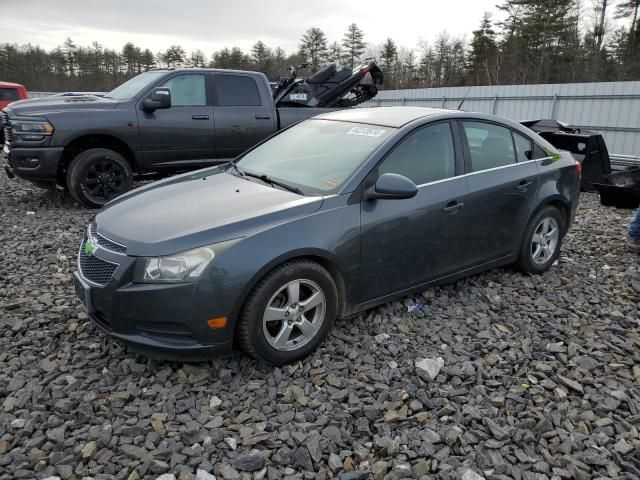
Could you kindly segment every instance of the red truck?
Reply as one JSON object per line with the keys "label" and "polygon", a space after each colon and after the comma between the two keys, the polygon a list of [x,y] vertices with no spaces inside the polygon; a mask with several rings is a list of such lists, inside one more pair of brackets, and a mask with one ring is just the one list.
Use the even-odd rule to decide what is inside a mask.
{"label": "red truck", "polygon": [[[15,101],[26,99],[28,98],[27,91],[25,87],[19,84],[0,81],[0,112],[11,103]],[[5,142],[5,137],[4,126],[2,121],[2,117],[0,114],[0,159],[3,157],[2,146]]]}
{"label": "red truck", "polygon": [[13,102],[19,100],[27,99],[27,91],[25,87],[19,84],[4,82],[0,82],[0,110],[4,109],[8,105]]}

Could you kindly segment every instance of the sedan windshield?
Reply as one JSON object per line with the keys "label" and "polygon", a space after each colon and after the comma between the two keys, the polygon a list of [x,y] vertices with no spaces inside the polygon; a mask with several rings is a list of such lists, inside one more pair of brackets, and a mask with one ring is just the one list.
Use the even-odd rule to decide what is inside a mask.
{"label": "sedan windshield", "polygon": [[302,189],[308,188],[318,193],[326,193],[336,191],[368,157],[371,153],[393,133],[395,129],[386,127],[318,119],[312,119],[299,124],[281,133],[248,153],[237,162],[240,169],[252,175],[265,176]]}
{"label": "sedan windshield", "polygon": [[111,98],[117,100],[128,100],[134,97],[153,82],[167,73],[164,71],[149,71],[136,76],[105,95],[106,98]]}

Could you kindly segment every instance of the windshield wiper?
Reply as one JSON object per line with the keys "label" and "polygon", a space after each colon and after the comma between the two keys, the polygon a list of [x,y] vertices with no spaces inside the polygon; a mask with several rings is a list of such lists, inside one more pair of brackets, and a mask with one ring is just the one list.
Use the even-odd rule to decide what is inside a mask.
{"label": "windshield wiper", "polygon": [[246,175],[244,171],[239,168],[235,162],[231,161],[232,162],[228,162],[228,163],[233,170],[238,173],[239,176],[244,177]]}
{"label": "windshield wiper", "polygon": [[245,171],[244,175],[262,180],[263,182],[268,183],[274,186],[276,185],[289,191],[301,195],[305,195],[300,189],[296,187],[280,181],[274,179],[264,174],[255,174]]}

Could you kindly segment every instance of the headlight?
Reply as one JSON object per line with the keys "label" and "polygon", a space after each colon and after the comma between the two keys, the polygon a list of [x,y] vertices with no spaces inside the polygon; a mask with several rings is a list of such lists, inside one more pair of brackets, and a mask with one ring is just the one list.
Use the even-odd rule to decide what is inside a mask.
{"label": "headlight", "polygon": [[52,135],[54,131],[53,125],[47,121],[31,121],[13,120],[11,122],[11,126],[14,132],[18,134],[31,134],[48,135]]}
{"label": "headlight", "polygon": [[142,281],[150,283],[175,282],[188,282],[197,280],[201,275],[207,266],[218,255],[238,242],[242,238],[238,238],[168,256],[144,259]]}

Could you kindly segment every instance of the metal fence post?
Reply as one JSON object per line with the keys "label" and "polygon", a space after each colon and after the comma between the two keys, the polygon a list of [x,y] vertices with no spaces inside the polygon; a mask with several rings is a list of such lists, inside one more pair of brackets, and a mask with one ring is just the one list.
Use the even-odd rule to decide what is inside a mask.
{"label": "metal fence post", "polygon": [[442,99],[442,106],[443,110],[445,108],[446,96],[443,96]]}
{"label": "metal fence post", "polygon": [[553,98],[551,114],[551,119],[557,119],[557,107],[558,95],[555,93],[554,92]]}
{"label": "metal fence post", "polygon": [[492,114],[495,115],[497,111],[497,109],[498,95],[494,95],[492,107]]}

